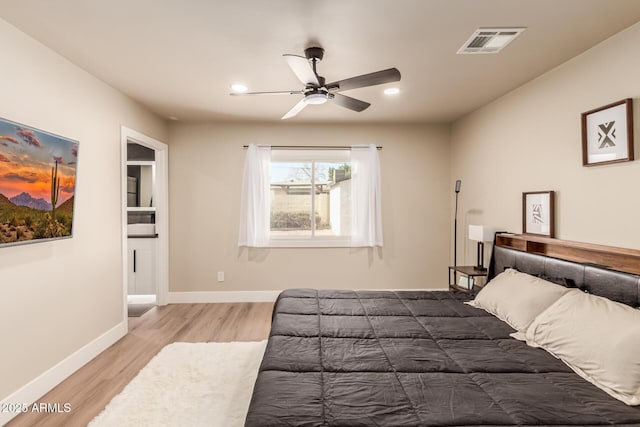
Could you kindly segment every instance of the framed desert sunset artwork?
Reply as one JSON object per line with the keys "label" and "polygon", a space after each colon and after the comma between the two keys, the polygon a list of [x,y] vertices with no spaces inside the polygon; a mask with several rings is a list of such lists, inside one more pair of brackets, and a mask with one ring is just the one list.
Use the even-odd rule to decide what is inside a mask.
{"label": "framed desert sunset artwork", "polygon": [[76,173],[78,153],[78,142],[40,130],[4,119],[0,119],[0,247],[39,241],[72,237],[73,226]]}

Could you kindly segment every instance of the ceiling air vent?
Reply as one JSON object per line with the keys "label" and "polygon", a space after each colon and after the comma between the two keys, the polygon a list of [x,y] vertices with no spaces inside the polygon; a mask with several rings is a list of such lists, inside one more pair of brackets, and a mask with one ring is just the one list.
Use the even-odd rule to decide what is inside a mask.
{"label": "ceiling air vent", "polygon": [[510,42],[527,28],[522,27],[516,28],[480,28],[474,32],[471,36],[458,51],[457,54],[484,54],[497,53],[510,43]]}

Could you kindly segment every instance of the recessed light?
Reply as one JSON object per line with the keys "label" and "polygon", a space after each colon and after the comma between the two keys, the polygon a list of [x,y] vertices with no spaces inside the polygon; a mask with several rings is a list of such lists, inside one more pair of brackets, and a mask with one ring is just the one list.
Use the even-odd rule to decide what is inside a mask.
{"label": "recessed light", "polygon": [[248,88],[246,85],[238,83],[235,83],[231,85],[231,89],[232,91],[240,93],[245,92],[249,89]]}
{"label": "recessed light", "polygon": [[389,87],[391,88],[387,88],[384,90],[384,94],[389,95],[395,95],[399,94],[400,90],[399,88],[393,87]]}

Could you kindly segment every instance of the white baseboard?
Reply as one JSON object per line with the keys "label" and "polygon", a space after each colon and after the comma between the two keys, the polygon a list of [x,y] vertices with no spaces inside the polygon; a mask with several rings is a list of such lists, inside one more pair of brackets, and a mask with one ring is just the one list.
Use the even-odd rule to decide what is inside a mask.
{"label": "white baseboard", "polygon": [[228,303],[251,302],[274,302],[281,291],[276,290],[274,291],[237,291],[183,292],[169,292],[168,297],[168,303]]}
{"label": "white baseboard", "polygon": [[[271,291],[224,291],[192,292],[169,292],[168,297],[168,303],[172,304],[181,303],[229,303],[252,302],[274,302],[278,295],[283,291],[277,290]],[[367,289],[375,291],[444,291],[449,290],[446,288],[438,288],[434,289]]]}
{"label": "white baseboard", "polygon": [[[36,401],[72,374],[120,339],[128,333],[128,326],[126,322],[122,322],[97,338],[90,342],[13,393],[0,401],[0,405],[4,408],[7,403],[31,406]],[[4,425],[20,413],[15,412],[0,412],[0,426]]]}

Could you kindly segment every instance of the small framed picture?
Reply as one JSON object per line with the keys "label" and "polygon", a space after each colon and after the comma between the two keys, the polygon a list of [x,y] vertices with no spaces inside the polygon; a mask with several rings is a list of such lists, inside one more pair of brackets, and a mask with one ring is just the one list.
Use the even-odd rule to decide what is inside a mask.
{"label": "small framed picture", "polygon": [[583,166],[590,166],[630,161],[634,160],[633,143],[633,122],[632,99],[626,99],[581,114],[582,126],[582,144]]}
{"label": "small framed picture", "polygon": [[527,192],[523,193],[523,233],[540,235],[552,238],[555,237],[554,214],[554,191],[540,191],[538,192]]}

